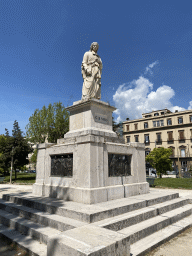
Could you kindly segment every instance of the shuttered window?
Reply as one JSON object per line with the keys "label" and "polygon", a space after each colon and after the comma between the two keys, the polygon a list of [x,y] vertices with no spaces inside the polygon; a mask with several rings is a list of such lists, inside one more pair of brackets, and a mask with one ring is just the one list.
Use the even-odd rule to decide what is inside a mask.
{"label": "shuttered window", "polygon": [[168,139],[169,141],[173,140],[173,132],[168,132]]}
{"label": "shuttered window", "polygon": [[184,131],[179,131],[179,138],[180,140],[184,139]]}

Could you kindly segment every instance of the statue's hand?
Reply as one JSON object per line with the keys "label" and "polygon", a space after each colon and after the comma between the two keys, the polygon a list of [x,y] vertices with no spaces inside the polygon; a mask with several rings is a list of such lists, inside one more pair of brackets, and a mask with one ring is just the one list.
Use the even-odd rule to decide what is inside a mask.
{"label": "statue's hand", "polygon": [[92,74],[91,69],[92,68],[87,68],[86,73],[87,75],[91,75]]}
{"label": "statue's hand", "polygon": [[91,75],[91,71],[87,71],[87,73],[86,71],[87,75]]}

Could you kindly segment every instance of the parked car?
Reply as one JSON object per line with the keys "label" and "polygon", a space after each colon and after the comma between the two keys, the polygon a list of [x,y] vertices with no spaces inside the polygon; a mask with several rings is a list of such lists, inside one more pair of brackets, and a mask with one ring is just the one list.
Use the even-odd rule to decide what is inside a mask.
{"label": "parked car", "polygon": [[30,170],[30,173],[36,173],[36,170]]}
{"label": "parked car", "polygon": [[152,168],[149,168],[146,172],[146,174],[147,176],[156,178],[157,176],[156,169]]}

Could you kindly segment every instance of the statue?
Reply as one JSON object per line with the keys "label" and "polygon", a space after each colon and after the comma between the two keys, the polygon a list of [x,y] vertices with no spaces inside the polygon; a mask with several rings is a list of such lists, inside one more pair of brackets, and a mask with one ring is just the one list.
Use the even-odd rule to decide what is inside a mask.
{"label": "statue", "polygon": [[102,63],[101,59],[97,53],[99,46],[97,42],[93,42],[90,47],[90,51],[86,52],[84,55],[81,67],[81,70],[84,81],[82,91],[82,100],[87,100],[91,98],[101,99],[101,81]]}

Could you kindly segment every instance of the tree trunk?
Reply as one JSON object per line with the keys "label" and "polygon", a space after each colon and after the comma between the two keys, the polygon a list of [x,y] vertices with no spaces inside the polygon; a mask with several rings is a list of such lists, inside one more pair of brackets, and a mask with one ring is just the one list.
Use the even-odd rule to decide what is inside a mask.
{"label": "tree trunk", "polygon": [[17,173],[15,168],[15,182],[17,179]]}

